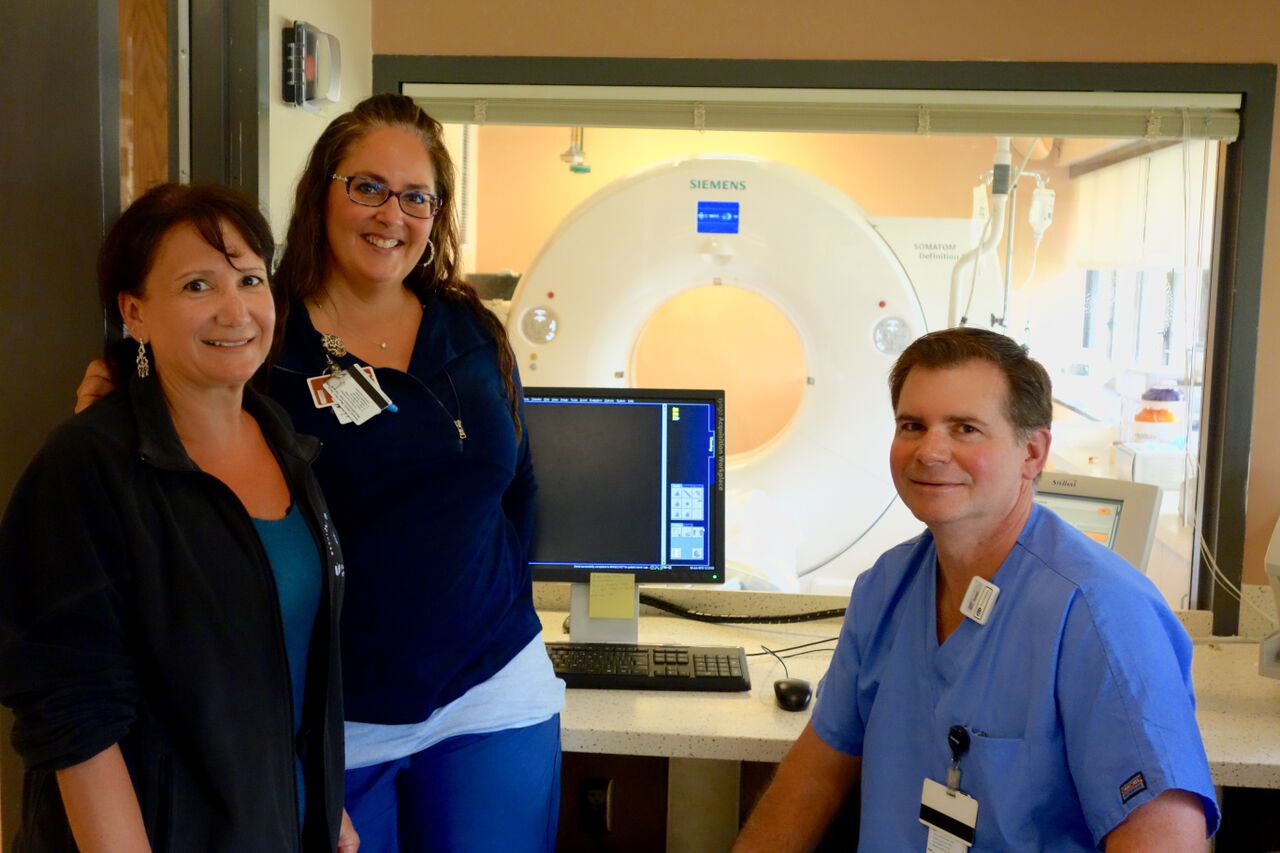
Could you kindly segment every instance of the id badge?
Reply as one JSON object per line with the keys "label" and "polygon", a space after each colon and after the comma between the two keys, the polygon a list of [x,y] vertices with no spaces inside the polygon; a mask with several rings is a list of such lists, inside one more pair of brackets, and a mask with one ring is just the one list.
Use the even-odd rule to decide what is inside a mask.
{"label": "id badge", "polygon": [[998,586],[980,577],[974,576],[961,602],[960,611],[963,615],[980,625],[986,624],[997,601],[1000,591]]}
{"label": "id badge", "polygon": [[[353,419],[341,406],[337,404],[333,396],[325,386],[333,377],[333,373],[325,373],[320,375],[307,378],[306,382],[315,408],[320,409],[328,408],[332,410],[340,424],[351,423]],[[359,369],[381,393],[381,388],[374,371],[371,367],[360,365]]]}
{"label": "id badge", "polygon": [[344,370],[330,377],[323,385],[323,389],[327,391],[334,401],[333,407],[341,422],[344,414],[355,424],[362,424],[384,410],[397,411],[395,406],[376,383],[376,379],[371,380],[372,370],[362,365],[355,365],[356,370]]}
{"label": "id badge", "polygon": [[923,784],[919,820],[929,830],[925,853],[964,853],[974,844],[978,801],[958,790],[953,791],[927,777]]}

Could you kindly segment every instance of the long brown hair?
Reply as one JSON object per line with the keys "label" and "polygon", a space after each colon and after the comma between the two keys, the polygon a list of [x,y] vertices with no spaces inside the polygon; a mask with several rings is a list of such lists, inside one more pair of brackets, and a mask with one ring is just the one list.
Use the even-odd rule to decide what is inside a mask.
{"label": "long brown hair", "polygon": [[403,283],[424,303],[430,295],[468,307],[497,343],[498,361],[518,442],[523,430],[519,415],[519,397],[515,385],[515,357],[502,322],[484,306],[475,290],[463,279],[460,267],[460,231],[458,207],[454,202],[456,179],[454,164],[444,144],[442,126],[423,111],[410,97],[390,93],[371,96],[357,104],[352,110],[334,119],[316,142],[300,177],[281,261],[274,277],[278,317],[285,318],[291,307],[322,292],[329,255],[326,232],[326,201],[332,176],[350,149],[370,132],[381,127],[400,128],[416,135],[422,142],[436,172],[436,194],[442,198],[442,207],[432,222],[430,237],[435,246],[434,258],[428,266],[415,265]]}

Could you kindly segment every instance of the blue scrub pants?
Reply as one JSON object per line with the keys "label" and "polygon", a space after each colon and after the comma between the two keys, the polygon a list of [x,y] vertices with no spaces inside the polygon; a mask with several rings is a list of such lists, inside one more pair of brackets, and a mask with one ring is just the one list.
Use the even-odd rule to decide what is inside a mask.
{"label": "blue scrub pants", "polygon": [[555,847],[559,806],[561,759],[559,714],[546,721],[529,727],[451,738],[406,758],[345,772],[346,809],[361,840],[360,853],[425,853],[437,851],[503,851],[507,853],[550,853]]}

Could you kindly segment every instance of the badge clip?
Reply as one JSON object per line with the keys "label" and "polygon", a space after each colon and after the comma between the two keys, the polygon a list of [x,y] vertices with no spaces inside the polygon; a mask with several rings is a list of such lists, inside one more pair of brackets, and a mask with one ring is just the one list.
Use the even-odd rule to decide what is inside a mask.
{"label": "badge clip", "polygon": [[966,617],[980,625],[986,625],[1000,592],[999,587],[983,578],[974,576],[971,581],[960,606],[960,612]]}

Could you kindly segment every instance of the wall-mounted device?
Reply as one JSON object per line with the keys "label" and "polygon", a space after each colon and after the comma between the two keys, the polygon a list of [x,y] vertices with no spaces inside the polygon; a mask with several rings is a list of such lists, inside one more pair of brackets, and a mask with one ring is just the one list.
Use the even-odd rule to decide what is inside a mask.
{"label": "wall-mounted device", "polygon": [[340,96],[341,67],[339,38],[303,21],[295,21],[293,25],[283,29],[282,72],[282,98],[286,103],[311,111],[316,111],[329,104],[337,103]]}

